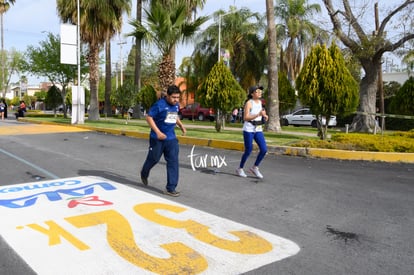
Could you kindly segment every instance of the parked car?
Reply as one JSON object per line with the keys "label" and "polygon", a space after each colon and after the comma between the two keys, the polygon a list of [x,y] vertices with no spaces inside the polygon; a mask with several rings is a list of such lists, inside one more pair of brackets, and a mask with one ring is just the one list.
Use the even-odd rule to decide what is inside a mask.
{"label": "parked car", "polygon": [[184,107],[180,109],[179,114],[180,119],[186,118],[191,119],[197,119],[201,121],[207,119],[211,120],[209,121],[214,121],[215,117],[215,113],[213,109],[211,108],[201,107],[199,103],[192,103],[194,104],[189,104]]}
{"label": "parked car", "polygon": [[[285,126],[291,125],[298,126],[308,126],[317,127],[317,120],[316,116],[312,114],[309,108],[304,108],[296,111],[290,114],[284,115],[282,117],[282,125]],[[336,116],[331,116],[329,120],[328,128],[329,127],[335,127],[337,124]],[[326,126],[326,118],[322,116],[322,124]]]}

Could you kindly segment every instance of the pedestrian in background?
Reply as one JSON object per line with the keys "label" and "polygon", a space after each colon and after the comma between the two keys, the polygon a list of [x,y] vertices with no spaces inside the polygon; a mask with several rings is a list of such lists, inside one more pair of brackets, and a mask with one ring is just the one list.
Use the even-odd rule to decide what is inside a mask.
{"label": "pedestrian in background", "polygon": [[248,97],[247,101],[245,102],[243,116],[244,123],[243,124],[244,152],[241,159],[239,167],[236,170],[237,175],[241,177],[247,177],[247,176],[243,169],[245,164],[253,149],[253,140],[256,142],[259,148],[259,152],[253,166],[250,168],[250,172],[254,174],[258,178],[262,179],[264,177],[259,170],[259,166],[267,152],[267,147],[263,132],[263,128],[262,126],[264,122],[268,121],[268,117],[265,110],[262,105],[262,100],[261,100],[263,88],[262,86],[254,86],[249,88]]}
{"label": "pedestrian in background", "polygon": [[232,118],[231,122],[234,123],[237,121],[238,113],[238,108],[234,108],[232,112]]}
{"label": "pedestrian in background", "polygon": [[140,173],[142,182],[144,185],[148,185],[148,178],[151,170],[159,161],[163,154],[167,164],[167,182],[164,194],[176,197],[181,194],[176,189],[179,179],[179,147],[178,140],[176,137],[175,130],[176,124],[181,130],[183,135],[186,135],[186,130],[178,116],[180,96],[181,92],[177,86],[173,85],[168,87],[166,94],[152,105],[146,117],[147,122],[151,128],[149,142],[149,150],[147,156]]}
{"label": "pedestrian in background", "polygon": [[0,104],[0,112],[1,120],[4,120],[5,114],[5,113],[7,110],[7,106],[4,99],[1,99]]}
{"label": "pedestrian in background", "polygon": [[24,117],[24,113],[26,112],[26,105],[24,101],[22,100],[21,99],[20,104],[18,107],[18,111],[15,114],[17,120],[20,117]]}
{"label": "pedestrian in background", "polygon": [[7,120],[8,116],[8,108],[7,101],[3,98],[4,101],[3,102],[5,105],[4,116]]}

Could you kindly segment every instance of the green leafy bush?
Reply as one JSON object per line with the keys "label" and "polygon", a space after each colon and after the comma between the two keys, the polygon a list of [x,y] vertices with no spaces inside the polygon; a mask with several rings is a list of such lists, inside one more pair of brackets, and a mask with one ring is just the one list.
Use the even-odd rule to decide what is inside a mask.
{"label": "green leafy bush", "polygon": [[333,149],[348,150],[363,151],[386,152],[395,152],[414,153],[414,131],[412,130],[408,132],[397,132],[383,135],[379,134],[375,135],[370,134],[352,133],[344,134],[346,133],[340,133],[332,135],[331,140],[305,140],[291,145],[290,146],[320,148]]}

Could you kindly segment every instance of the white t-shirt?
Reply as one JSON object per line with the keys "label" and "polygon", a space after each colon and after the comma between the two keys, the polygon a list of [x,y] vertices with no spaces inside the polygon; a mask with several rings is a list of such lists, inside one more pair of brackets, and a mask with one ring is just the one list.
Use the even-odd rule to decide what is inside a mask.
{"label": "white t-shirt", "polygon": [[[258,132],[263,131],[262,125],[254,125],[248,121],[244,121],[243,127],[243,131],[252,132]],[[249,111],[249,115],[255,115],[259,114],[263,107],[262,108],[262,103],[259,99],[257,103],[255,100],[250,99],[249,101],[251,102],[252,107]],[[262,116],[259,116],[252,121],[256,121],[259,122],[262,120]]]}

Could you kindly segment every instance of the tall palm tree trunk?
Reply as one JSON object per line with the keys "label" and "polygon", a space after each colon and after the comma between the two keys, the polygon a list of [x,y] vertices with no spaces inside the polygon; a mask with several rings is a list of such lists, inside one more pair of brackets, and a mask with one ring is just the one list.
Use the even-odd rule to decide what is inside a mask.
{"label": "tall palm tree trunk", "polygon": [[5,68],[7,60],[6,59],[4,48],[4,14],[9,10],[10,6],[14,4],[16,0],[0,0],[0,17],[1,23],[1,54],[2,58],[1,62],[2,66],[1,71],[1,90],[4,98],[7,91],[7,87],[5,87]]}
{"label": "tall palm tree trunk", "polygon": [[99,44],[91,43],[89,48],[90,50],[89,60],[90,68],[90,74],[89,78],[90,82],[90,107],[88,113],[88,120],[99,120],[99,105],[98,94],[99,72]]}
{"label": "tall palm tree trunk", "polygon": [[[141,47],[142,43],[141,39],[136,38],[135,45],[135,68],[134,81],[134,85],[137,90],[138,93],[141,89],[141,67],[142,53],[142,49]],[[142,22],[142,1],[144,0],[137,0],[137,4],[136,19],[140,22]],[[141,104],[139,101],[139,106],[138,110],[134,110],[134,114],[138,114],[138,118],[141,118]]]}
{"label": "tall palm tree trunk", "polygon": [[[2,96],[4,99],[6,92],[4,85],[5,81],[4,82],[5,74],[5,63],[4,44],[4,33],[3,20],[4,16],[3,13],[0,14],[1,18],[1,59],[2,57],[1,64],[2,62],[1,69],[1,74],[2,72],[1,79],[1,86]],[[19,92],[21,92],[20,90]]]}
{"label": "tall palm tree trunk", "polygon": [[277,68],[276,28],[275,24],[274,11],[274,7],[273,0],[266,0],[267,29],[268,35],[269,62],[268,77],[268,87],[269,91],[268,102],[269,121],[268,126],[268,130],[274,132],[280,132],[281,130],[279,115],[278,75]]}
{"label": "tall palm tree trunk", "polygon": [[[140,90],[141,75],[141,56],[142,52],[141,45],[141,39],[136,38],[135,57],[135,70],[134,83],[138,90]],[[136,18],[141,24],[142,20],[142,1],[144,0],[137,0],[137,5]]]}
{"label": "tall palm tree trunk", "polygon": [[108,37],[105,43],[105,95],[105,101],[104,112],[108,117],[112,116],[112,111],[111,100],[110,100],[112,85],[111,81],[112,77],[111,64],[111,42],[109,37]]}

